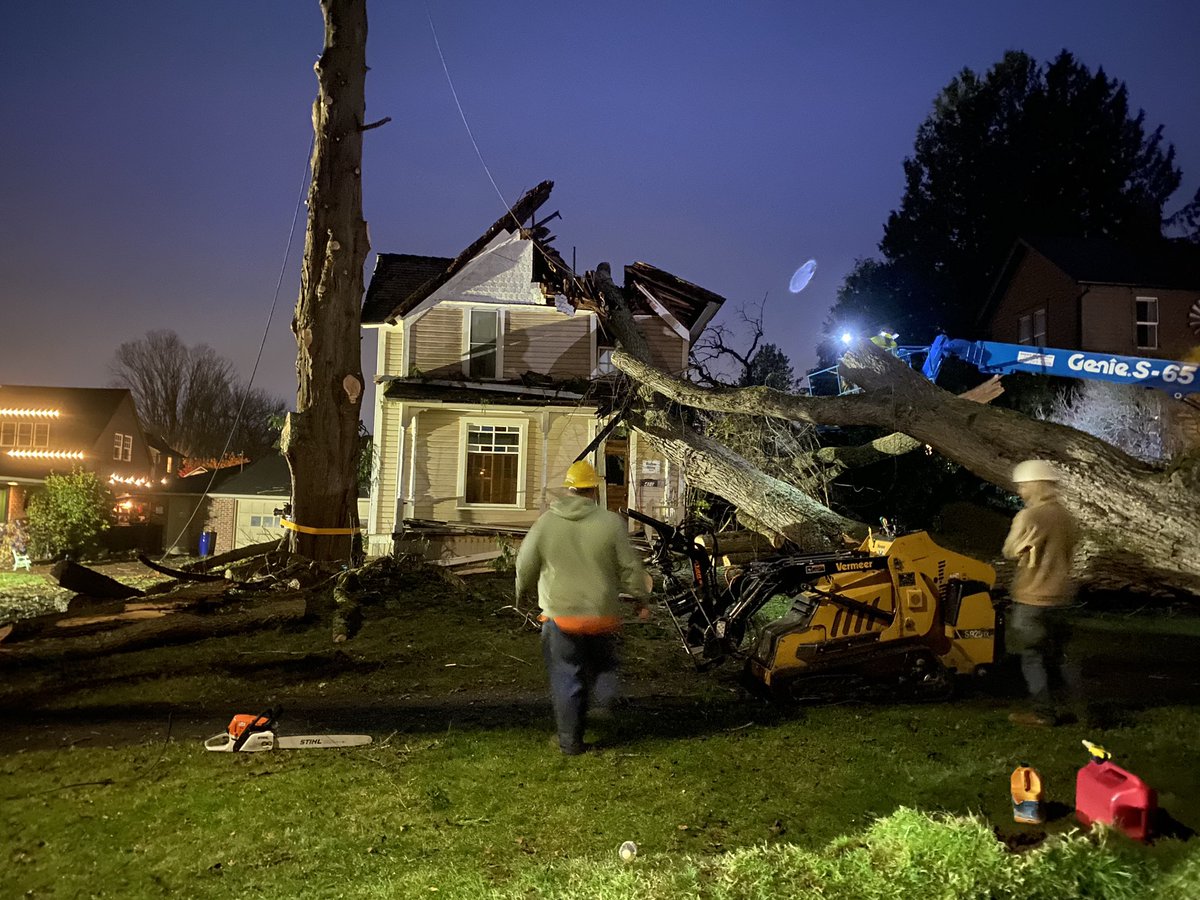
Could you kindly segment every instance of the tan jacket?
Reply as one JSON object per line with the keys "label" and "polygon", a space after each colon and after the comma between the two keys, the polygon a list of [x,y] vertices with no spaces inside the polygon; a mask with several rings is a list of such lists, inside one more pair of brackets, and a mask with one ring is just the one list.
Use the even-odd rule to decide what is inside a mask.
{"label": "tan jacket", "polygon": [[1077,537],[1077,527],[1070,513],[1060,503],[1053,485],[1047,482],[1035,482],[1037,492],[1014,518],[1003,548],[1003,555],[1018,562],[1012,589],[1013,600],[1020,603],[1043,606],[1057,606],[1069,604],[1074,599],[1076,587],[1071,576],[1072,563]]}

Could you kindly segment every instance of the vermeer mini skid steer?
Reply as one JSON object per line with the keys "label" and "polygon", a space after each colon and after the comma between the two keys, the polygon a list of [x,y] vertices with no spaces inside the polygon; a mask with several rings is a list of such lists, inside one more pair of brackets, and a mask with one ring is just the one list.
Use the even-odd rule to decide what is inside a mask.
{"label": "vermeer mini skid steer", "polygon": [[[787,554],[738,566],[716,567],[709,552],[694,544],[681,530],[631,509],[630,517],[654,529],[653,562],[663,575],[667,606],[688,652],[702,669],[733,657],[743,657],[749,677],[776,695],[804,699],[846,696],[848,691],[877,692],[890,697],[940,699],[952,693],[955,676],[981,674],[996,658],[998,623],[992,596],[995,574],[991,566],[937,546],[924,531],[898,535],[886,529],[869,535],[857,549],[817,554]],[[748,629],[754,616],[770,603],[777,608],[782,601],[783,614],[756,628]]]}

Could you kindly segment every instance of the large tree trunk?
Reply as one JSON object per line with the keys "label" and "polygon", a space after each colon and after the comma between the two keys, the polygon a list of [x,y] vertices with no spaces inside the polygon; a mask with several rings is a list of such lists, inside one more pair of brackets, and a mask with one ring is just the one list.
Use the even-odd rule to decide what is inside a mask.
{"label": "large tree trunk", "polygon": [[321,0],[325,23],[325,47],[315,67],[320,90],[313,108],[314,145],[301,290],[291,328],[297,339],[298,408],[287,417],[280,444],[292,473],[292,551],[317,560],[350,558],[357,527],[357,488],[358,428],[363,383],[360,348],[360,306],[363,290],[363,265],[370,246],[362,213],[361,171],[367,25],[365,0]]}
{"label": "large tree trunk", "polygon": [[[1200,555],[1195,546],[1195,530],[1200,500],[1200,463],[1162,472],[1085,433],[950,395],[881,349],[863,341],[844,356],[840,370],[843,377],[864,389],[865,393],[835,398],[800,397],[765,388],[709,390],[675,379],[627,353],[615,353],[613,363],[635,381],[681,404],[713,411],[768,416],[823,425],[864,425],[900,432],[934,449],[991,483],[1011,489],[1011,472],[1016,462],[1032,458],[1052,459],[1061,470],[1064,499],[1078,517],[1086,536],[1081,561],[1092,583],[1105,587],[1133,587],[1173,591],[1200,592]],[[772,497],[752,498],[745,510],[757,519],[776,503]]]}
{"label": "large tree trunk", "polygon": [[[802,546],[824,545],[836,541],[842,533],[854,529],[857,523],[837,514],[800,489],[762,472],[738,454],[689,427],[654,395],[657,389],[652,382],[639,389],[639,407],[627,413],[627,420],[658,452],[687,472],[690,485],[723,497],[752,516],[759,528]],[[612,282],[609,264],[601,262],[590,278],[601,299],[605,320],[628,358],[639,360],[641,370],[663,374],[652,366],[648,347],[621,292]]]}

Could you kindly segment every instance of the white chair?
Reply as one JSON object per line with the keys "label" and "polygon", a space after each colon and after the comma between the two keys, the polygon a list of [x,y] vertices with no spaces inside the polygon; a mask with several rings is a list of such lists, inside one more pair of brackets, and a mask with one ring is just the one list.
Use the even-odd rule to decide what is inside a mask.
{"label": "white chair", "polygon": [[14,547],[11,551],[14,559],[13,566],[13,572],[22,567],[31,572],[31,561],[26,552],[17,551]]}

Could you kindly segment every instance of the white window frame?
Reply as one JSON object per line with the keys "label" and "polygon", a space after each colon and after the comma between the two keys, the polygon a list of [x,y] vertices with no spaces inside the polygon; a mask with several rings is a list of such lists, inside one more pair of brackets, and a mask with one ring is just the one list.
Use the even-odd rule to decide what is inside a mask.
{"label": "white window frame", "polygon": [[[490,381],[502,379],[504,374],[504,348],[506,328],[506,317],[503,308],[495,305],[471,305],[463,308],[462,341],[461,351],[463,376],[473,381]],[[496,316],[496,356],[495,375],[490,378],[477,378],[471,374],[471,329],[472,317],[475,312],[490,312]]]}
{"label": "white window frame", "polygon": [[618,371],[612,361],[612,355],[617,349],[612,346],[598,346],[597,351],[597,360],[593,374],[594,379],[614,374]]}
{"label": "white window frame", "polygon": [[[462,416],[459,425],[458,464],[457,487],[456,493],[458,508],[481,509],[525,509],[527,501],[527,488],[526,481],[529,450],[528,439],[528,418],[515,416],[509,417],[492,417]],[[466,498],[468,444],[469,429],[473,426],[492,426],[515,427],[519,429],[516,502],[510,504],[480,503],[467,503]]]}
{"label": "white window frame", "polygon": [[[1159,298],[1148,296],[1135,296],[1134,311],[1135,326],[1134,339],[1137,349],[1159,349],[1158,331],[1160,320]],[[1139,314],[1139,306],[1142,302],[1149,304],[1148,310],[1152,318],[1143,319]],[[1151,340],[1145,344],[1139,341],[1139,332],[1142,327],[1146,327]]]}
{"label": "white window frame", "polygon": [[121,461],[130,462],[132,458],[132,453],[133,435],[116,432],[114,434],[113,457],[113,461]]}

